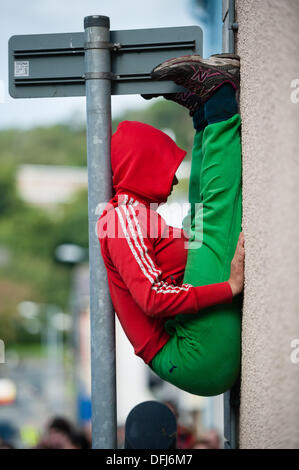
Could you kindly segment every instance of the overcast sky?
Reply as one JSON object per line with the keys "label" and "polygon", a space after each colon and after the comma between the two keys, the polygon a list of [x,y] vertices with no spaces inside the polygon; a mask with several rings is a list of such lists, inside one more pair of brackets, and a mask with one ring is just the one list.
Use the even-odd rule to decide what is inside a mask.
{"label": "overcast sky", "polygon": [[[7,58],[8,40],[12,35],[75,32],[83,32],[83,20],[85,16],[96,14],[110,16],[111,30],[195,25],[197,21],[191,14],[189,0],[25,0],[0,0],[1,9],[0,14],[0,79],[4,88],[4,102],[0,104],[0,128],[5,128],[13,126],[24,127],[29,127],[67,120],[70,116],[85,119],[85,97],[64,98],[20,99],[13,99],[8,95],[7,74]],[[148,106],[147,102],[137,95],[112,97],[112,110],[114,117],[126,108]]]}

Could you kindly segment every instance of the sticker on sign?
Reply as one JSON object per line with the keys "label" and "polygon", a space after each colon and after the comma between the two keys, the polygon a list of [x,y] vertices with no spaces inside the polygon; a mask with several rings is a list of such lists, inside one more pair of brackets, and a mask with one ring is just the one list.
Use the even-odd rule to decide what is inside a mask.
{"label": "sticker on sign", "polygon": [[14,76],[17,77],[28,77],[29,75],[29,61],[15,61],[14,64]]}

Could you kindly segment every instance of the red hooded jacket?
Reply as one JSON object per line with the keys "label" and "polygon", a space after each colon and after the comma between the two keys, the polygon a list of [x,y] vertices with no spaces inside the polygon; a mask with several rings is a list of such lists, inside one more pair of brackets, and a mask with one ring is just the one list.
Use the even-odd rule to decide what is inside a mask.
{"label": "red hooded jacket", "polygon": [[186,238],[183,230],[168,226],[164,220],[155,210],[159,204],[166,201],[171,191],[172,182],[176,171],[186,154],[169,136],[151,126],[137,122],[126,121],[121,123],[112,137],[111,150],[111,160],[115,195],[107,205],[98,222],[97,228],[102,254],[107,270],[109,287],[114,308],[122,326],[135,351],[148,364],[168,340],[169,336],[163,327],[166,320],[178,314],[188,314],[197,313],[201,309],[217,304],[231,302],[232,292],[228,282],[196,287],[189,284],[182,284],[187,257]]}

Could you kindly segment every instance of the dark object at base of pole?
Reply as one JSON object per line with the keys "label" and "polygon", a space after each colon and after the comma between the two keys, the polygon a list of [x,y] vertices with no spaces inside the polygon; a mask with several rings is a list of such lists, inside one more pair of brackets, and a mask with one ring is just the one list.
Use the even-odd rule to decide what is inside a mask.
{"label": "dark object at base of pole", "polygon": [[176,449],[177,427],[176,418],[170,409],[164,404],[154,401],[147,401],[142,403],[141,403],[132,409],[127,418],[125,425],[125,449]]}

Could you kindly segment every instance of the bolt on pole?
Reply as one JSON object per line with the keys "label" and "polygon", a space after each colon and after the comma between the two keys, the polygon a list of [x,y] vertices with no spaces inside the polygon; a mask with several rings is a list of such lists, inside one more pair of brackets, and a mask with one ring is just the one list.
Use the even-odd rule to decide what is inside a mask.
{"label": "bolt on pole", "polygon": [[89,237],[90,295],[91,337],[92,427],[93,449],[116,449],[116,380],[115,357],[115,319],[108,286],[106,269],[101,254],[96,231],[96,223],[105,205],[112,196],[112,184],[110,156],[111,128],[111,61],[109,45],[110,37],[110,22],[107,16],[89,16],[84,18],[85,40],[85,62],[87,133],[88,190]]}

